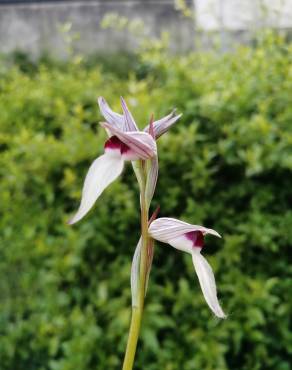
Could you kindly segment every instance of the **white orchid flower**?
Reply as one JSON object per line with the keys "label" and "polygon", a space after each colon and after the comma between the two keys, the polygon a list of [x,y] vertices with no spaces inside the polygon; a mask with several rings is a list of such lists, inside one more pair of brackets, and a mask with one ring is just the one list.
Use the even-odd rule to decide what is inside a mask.
{"label": "white orchid flower", "polygon": [[197,274],[202,291],[206,301],[210,308],[217,317],[222,318],[226,317],[218,301],[216,286],[214,275],[211,267],[205,258],[200,254],[204,244],[204,235],[209,234],[219,237],[221,236],[214,230],[206,228],[202,226],[194,225],[178,220],[171,218],[159,218],[152,222],[149,228],[149,233],[151,237],[159,241],[169,244],[175,248],[191,254],[195,270]]}
{"label": "white orchid flower", "polygon": [[81,202],[78,211],[69,222],[69,224],[74,224],[83,218],[92,207],[105,188],[113,182],[121,173],[123,169],[125,161],[146,160],[157,156],[157,150],[156,143],[152,136],[148,133],[138,131],[136,124],[123,99],[121,104],[125,115],[120,115],[110,110],[104,99],[100,98],[99,102],[102,112],[107,122],[100,123],[107,131],[110,137],[105,143],[104,148],[104,154],[99,157],[92,163],[86,176],[85,181],[83,186]]}

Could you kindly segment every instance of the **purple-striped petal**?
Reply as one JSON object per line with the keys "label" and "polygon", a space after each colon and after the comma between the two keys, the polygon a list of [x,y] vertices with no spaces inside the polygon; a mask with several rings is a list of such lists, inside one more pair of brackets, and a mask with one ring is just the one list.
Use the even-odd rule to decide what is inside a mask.
{"label": "purple-striped petal", "polygon": [[109,106],[106,101],[103,97],[99,97],[98,100],[99,107],[102,114],[106,121],[114,127],[119,128],[117,129],[123,130],[124,128],[124,120],[125,122],[123,115],[117,113],[112,110]]}
{"label": "purple-striped petal", "polygon": [[[154,121],[153,126],[154,130],[154,134],[157,140],[162,134],[163,134],[168,131],[171,126],[182,116],[182,114],[176,115],[174,110],[173,112],[157,121]],[[150,125],[147,125],[144,130],[145,132],[149,132]]]}
{"label": "purple-striped petal", "polygon": [[211,267],[205,258],[201,255],[199,250],[193,250],[192,254],[192,258],[195,270],[197,274],[202,291],[205,299],[210,308],[217,317],[222,318],[227,318],[223,311],[219,303],[217,296],[217,292],[215,279],[214,274]]}
{"label": "purple-striped petal", "polygon": [[124,115],[124,131],[139,131],[139,130],[131,113],[128,108],[126,103],[124,99],[121,96],[121,103]]}
{"label": "purple-striped petal", "polygon": [[159,218],[151,223],[149,230],[150,235],[155,239],[169,244],[171,240],[181,237],[187,240],[189,239],[186,234],[195,231],[199,231],[203,233],[203,235],[207,234],[211,234],[215,236],[220,237],[220,236],[215,230],[203,227],[204,226],[194,225],[175,219],[171,218]]}
{"label": "purple-striped petal", "polygon": [[124,161],[121,156],[117,150],[108,150],[107,152],[99,157],[94,161],[90,167],[85,179],[82,192],[82,196],[80,206],[77,212],[69,222],[69,224],[73,224],[77,222],[83,218],[93,206],[95,202],[107,186],[113,182],[121,173],[124,165]]}
{"label": "purple-striped petal", "polygon": [[125,144],[136,154],[138,158],[145,160],[154,156],[157,154],[157,149],[155,140],[148,134],[144,132],[135,131],[133,132],[124,132],[112,126],[106,122],[102,122],[101,125],[112,133],[112,135],[116,136]]}

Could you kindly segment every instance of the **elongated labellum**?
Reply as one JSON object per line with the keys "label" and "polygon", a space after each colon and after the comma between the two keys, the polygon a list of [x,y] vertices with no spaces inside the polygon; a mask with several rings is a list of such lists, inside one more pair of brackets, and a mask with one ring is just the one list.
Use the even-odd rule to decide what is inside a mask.
{"label": "elongated labellum", "polygon": [[213,271],[211,267],[205,258],[201,255],[199,250],[194,249],[192,253],[192,258],[195,270],[197,274],[202,291],[205,299],[210,308],[217,317],[222,318],[227,318],[221,307],[218,300],[217,296],[217,292],[215,279]]}
{"label": "elongated labellum", "polygon": [[81,201],[79,208],[77,212],[74,216],[69,222],[69,224],[73,224],[77,222],[83,218],[88,212],[92,207],[98,198],[102,193],[106,187],[114,181],[121,173],[123,169],[124,165],[124,161],[121,156],[122,155],[117,155],[116,151],[112,150],[104,154],[96,159],[92,164],[89,169],[84,182]]}

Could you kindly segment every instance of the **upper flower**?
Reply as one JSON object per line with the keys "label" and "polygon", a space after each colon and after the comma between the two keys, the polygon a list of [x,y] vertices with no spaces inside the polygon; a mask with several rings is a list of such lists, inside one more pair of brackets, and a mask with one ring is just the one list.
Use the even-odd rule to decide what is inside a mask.
{"label": "upper flower", "polygon": [[125,115],[120,115],[111,111],[103,98],[99,99],[101,110],[107,121],[100,124],[106,129],[110,138],[105,142],[104,149],[104,154],[97,158],[91,165],[85,179],[82,192],[82,197],[80,206],[77,212],[69,222],[69,224],[75,223],[82,219],[92,207],[105,188],[117,178],[121,173],[123,169],[125,161],[146,160],[150,158],[156,157],[157,153],[156,143],[154,139],[148,132],[139,132],[131,114],[126,107],[126,103],[122,99],[122,107]]}
{"label": "upper flower", "polygon": [[218,301],[214,275],[211,267],[205,258],[200,253],[204,245],[204,236],[207,234],[211,234],[220,238],[220,236],[215,230],[196,225],[192,225],[182,221],[170,218],[159,218],[152,222],[149,228],[149,232],[150,236],[159,241],[169,244],[175,248],[191,254],[194,267],[198,277],[203,294],[207,303],[216,316],[222,318],[226,317]]}

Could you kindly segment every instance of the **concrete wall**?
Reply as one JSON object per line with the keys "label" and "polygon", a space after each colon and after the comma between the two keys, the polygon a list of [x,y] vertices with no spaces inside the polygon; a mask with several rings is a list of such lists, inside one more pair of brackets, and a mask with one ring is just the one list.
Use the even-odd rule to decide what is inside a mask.
{"label": "concrete wall", "polygon": [[240,32],[245,32],[263,26],[270,26],[278,28],[292,28],[292,0],[186,0],[187,4],[193,14],[193,18],[183,16],[181,12],[175,9],[175,0],[99,0],[77,1],[72,0],[54,1],[43,0],[39,1],[25,0],[0,0],[0,52],[7,53],[16,49],[22,50],[38,56],[44,50],[61,57],[65,56],[67,45],[59,26],[67,22],[72,23],[72,29],[68,35],[78,34],[80,39],[74,42],[74,47],[78,50],[85,53],[92,53],[98,51],[107,51],[131,49],[137,45],[137,39],[126,30],[106,29],[101,29],[101,21],[107,13],[115,13],[133,20],[143,21],[145,25],[145,32],[148,37],[160,35],[161,31],[166,30],[170,33],[172,48],[178,51],[186,51],[192,48],[196,29],[207,33],[221,31],[228,32],[238,38]]}
{"label": "concrete wall", "polygon": [[60,31],[60,26],[68,21],[72,23],[71,34],[79,34],[80,39],[74,42],[74,46],[80,51],[87,53],[106,50],[129,49],[135,46],[135,38],[126,31],[111,29],[101,29],[100,24],[104,16],[109,13],[115,13],[127,17],[131,20],[142,20],[145,25],[145,33],[150,36],[159,36],[161,31],[166,29],[170,32],[173,44],[178,51],[189,49],[193,43],[193,20],[184,18],[181,13],[175,9],[172,0],[150,1],[152,0],[110,1],[67,1],[32,3],[12,5],[0,5],[0,51],[6,53],[16,49],[24,50],[36,55],[44,51],[49,51],[55,55],[64,56],[66,47],[64,36]]}

